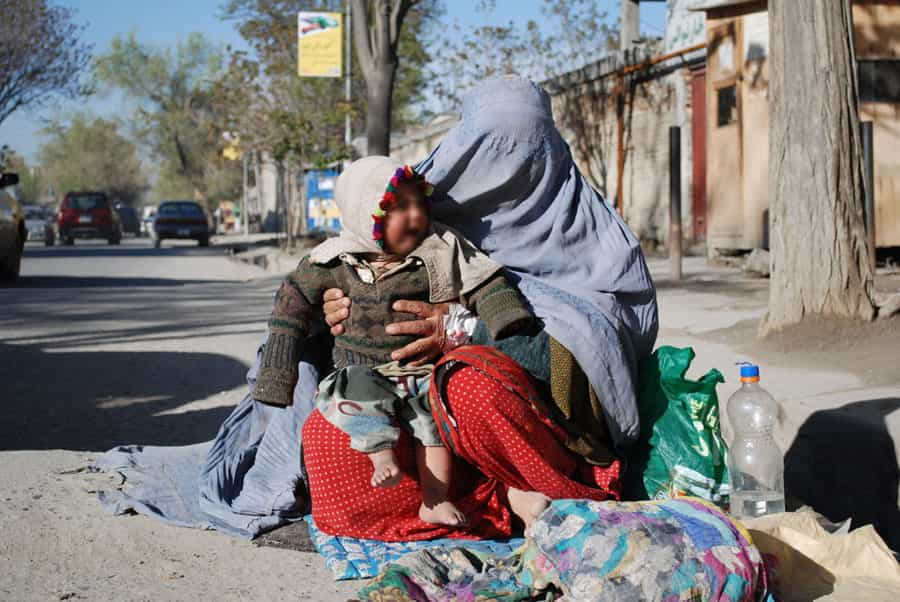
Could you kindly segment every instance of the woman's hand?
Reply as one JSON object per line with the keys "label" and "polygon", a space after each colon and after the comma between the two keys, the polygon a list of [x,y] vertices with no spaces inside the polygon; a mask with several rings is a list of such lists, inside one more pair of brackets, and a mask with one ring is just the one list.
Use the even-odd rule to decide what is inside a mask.
{"label": "woman's hand", "polygon": [[393,323],[386,326],[386,333],[393,335],[419,335],[420,338],[395,351],[391,355],[392,359],[399,361],[407,360],[411,366],[417,366],[428,362],[436,357],[441,353],[446,341],[446,333],[443,319],[449,312],[449,303],[433,304],[420,301],[397,300],[392,307],[396,311],[414,314],[421,319]]}
{"label": "woman's hand", "polygon": [[[440,354],[445,343],[446,335],[444,327],[443,317],[449,313],[449,303],[431,304],[426,302],[398,300],[394,303],[393,310],[413,314],[420,319],[393,323],[386,326],[386,333],[393,335],[420,335],[419,339],[392,353],[392,359],[399,361],[406,360],[413,366],[422,365]],[[349,316],[352,301],[339,289],[333,288],[325,291],[323,298],[323,310],[332,335],[338,336],[344,333],[344,328],[341,323]]]}

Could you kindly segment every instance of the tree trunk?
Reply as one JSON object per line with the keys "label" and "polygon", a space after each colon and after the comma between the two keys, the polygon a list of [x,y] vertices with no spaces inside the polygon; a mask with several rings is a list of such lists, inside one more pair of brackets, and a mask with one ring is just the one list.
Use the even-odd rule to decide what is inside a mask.
{"label": "tree trunk", "polygon": [[264,204],[263,187],[263,180],[262,167],[259,150],[253,150],[253,163],[255,190],[255,202],[254,207],[259,216],[259,231],[262,231],[263,221],[266,217],[263,213]]}
{"label": "tree trunk", "polygon": [[366,118],[367,142],[367,155],[388,155],[390,151],[391,114],[393,87],[398,63],[396,51],[400,31],[404,18],[412,4],[412,0],[353,0],[353,39],[356,52],[366,83],[368,104]]}
{"label": "tree trunk", "polygon": [[395,65],[386,65],[378,69],[367,81],[367,104],[366,119],[367,141],[367,155],[389,155],[390,149],[391,114],[393,89],[395,76]]}
{"label": "tree trunk", "polygon": [[815,316],[871,320],[873,316],[872,277],[868,261],[863,215],[863,188],[856,65],[852,42],[851,0],[770,0],[770,151],[769,172],[770,230],[772,264],[768,313],[760,329],[764,334]]}
{"label": "tree trunk", "polygon": [[306,176],[306,170],[301,166],[299,174],[299,186],[297,191],[299,199],[298,224],[298,233],[301,237],[305,237],[309,234],[308,227],[308,194]]}
{"label": "tree trunk", "polygon": [[296,224],[295,187],[294,168],[292,160],[288,159],[287,165],[284,171],[284,184],[286,208],[286,234],[287,232],[286,244],[288,249],[293,249],[294,245],[294,236]]}
{"label": "tree trunk", "polygon": [[[277,226],[276,230],[280,234],[285,231],[286,223],[286,207],[285,198],[284,175],[285,168],[283,160],[276,160],[275,167],[275,171],[276,175],[275,180],[276,222]],[[282,243],[283,248],[286,243]]]}

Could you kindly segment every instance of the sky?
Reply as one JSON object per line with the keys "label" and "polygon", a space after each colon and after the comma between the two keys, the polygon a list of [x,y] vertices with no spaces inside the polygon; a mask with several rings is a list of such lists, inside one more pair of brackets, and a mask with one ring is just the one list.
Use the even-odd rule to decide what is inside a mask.
{"label": "sky", "polygon": [[[220,19],[223,0],[56,0],[56,4],[68,6],[76,10],[75,21],[87,25],[82,38],[92,45],[95,53],[105,52],[116,35],[135,32],[139,42],[161,46],[171,46],[184,39],[192,32],[201,32],[211,41],[222,46],[246,47],[235,28],[235,23]],[[7,144],[34,164],[41,141],[40,131],[50,118],[75,111],[87,111],[100,117],[120,117],[129,113],[132,108],[117,94],[104,94],[74,101],[62,102],[37,112],[17,112],[0,125],[0,144]],[[468,28],[490,23],[525,22],[533,18],[540,22],[540,0],[496,0],[495,9],[489,18],[474,11],[476,0],[445,0],[446,19]],[[650,2],[641,5],[641,28],[648,36],[662,36],[665,22],[665,2]],[[613,16],[618,14],[618,0],[598,0],[599,4]]]}

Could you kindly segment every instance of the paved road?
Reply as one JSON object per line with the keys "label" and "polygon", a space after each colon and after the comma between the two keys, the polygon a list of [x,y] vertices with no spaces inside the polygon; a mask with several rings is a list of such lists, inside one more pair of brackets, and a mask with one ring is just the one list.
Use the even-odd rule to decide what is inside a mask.
{"label": "paved road", "polygon": [[209,440],[245,390],[245,373],[256,351],[279,279],[255,267],[226,259],[224,248],[172,244],[156,251],[145,240],[126,240],[118,247],[79,241],[74,247],[27,246],[21,281],[0,291],[0,498],[0,600],[94,599],[99,600],[183,600],[191,598],[293,600],[347,600],[360,584],[334,583],[319,556],[255,546],[218,533],[171,527],[145,517],[113,517],[100,510],[94,491],[118,486],[115,476],[79,473],[99,451],[127,443],[179,445]]}
{"label": "paved road", "polygon": [[260,270],[226,259],[224,248],[201,249],[189,244],[154,249],[143,239],[127,239],[118,247],[79,241],[74,247],[27,245],[21,279],[14,287],[0,288],[0,358],[0,382],[4,383],[4,419],[0,424],[0,449],[38,449],[103,450],[120,443],[186,444],[208,439],[242,393],[245,373],[260,338],[277,278],[265,277]]}

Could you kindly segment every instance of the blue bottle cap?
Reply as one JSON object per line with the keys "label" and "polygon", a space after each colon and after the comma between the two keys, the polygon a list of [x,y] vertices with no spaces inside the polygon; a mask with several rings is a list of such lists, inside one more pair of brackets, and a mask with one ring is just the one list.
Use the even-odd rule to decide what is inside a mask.
{"label": "blue bottle cap", "polygon": [[740,368],[740,377],[743,379],[747,378],[750,379],[759,379],[759,368],[757,365],[749,364],[743,364]]}

